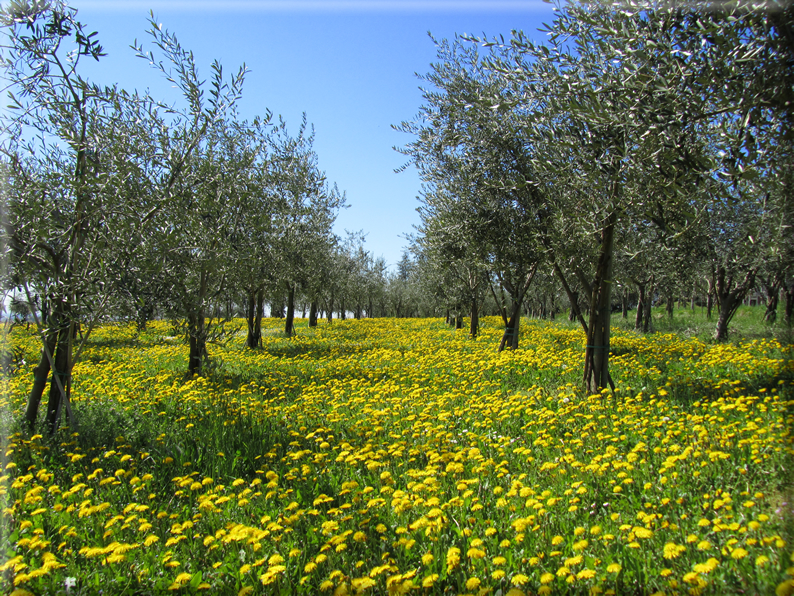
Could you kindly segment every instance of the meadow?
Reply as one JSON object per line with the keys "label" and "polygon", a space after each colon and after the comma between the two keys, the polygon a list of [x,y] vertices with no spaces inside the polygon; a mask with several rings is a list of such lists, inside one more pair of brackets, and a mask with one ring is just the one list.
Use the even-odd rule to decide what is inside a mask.
{"label": "meadow", "polygon": [[794,519],[791,471],[794,460],[794,367],[791,343],[759,336],[716,345],[692,333],[640,334],[615,326],[611,362],[617,391],[586,396],[580,388],[585,335],[566,322],[522,322],[520,350],[496,353],[502,321],[487,317],[476,340],[438,320],[380,319],[326,323],[285,339],[278,320],[266,320],[263,349],[244,349],[242,334],[226,345],[210,345],[213,362],[206,377],[184,381],[188,349],[167,322],[154,322],[141,334],[131,325],[109,325],[98,329],[74,373],[73,406],[80,422],[76,431],[65,426],[51,439],[41,430],[28,431],[20,422],[39,347],[35,335],[19,326],[11,332],[15,370],[2,380],[0,590],[16,595],[63,594],[460,594],[504,596],[547,594],[794,594]]}

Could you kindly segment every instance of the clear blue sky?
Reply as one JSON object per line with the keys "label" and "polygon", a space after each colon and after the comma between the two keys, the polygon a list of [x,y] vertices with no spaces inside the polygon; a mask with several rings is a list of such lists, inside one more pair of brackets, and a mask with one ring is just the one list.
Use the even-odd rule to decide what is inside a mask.
{"label": "clear blue sky", "polygon": [[240,107],[241,116],[248,119],[269,110],[284,117],[291,131],[296,131],[303,111],[316,130],[315,148],[328,179],[346,193],[349,207],[340,214],[335,231],[342,236],[345,230],[366,232],[366,248],[394,266],[407,242],[402,238],[419,222],[416,211],[420,182],[414,168],[395,175],[394,171],[406,160],[392,148],[410,142],[410,136],[391,130],[391,125],[414,118],[423,100],[415,73],[427,73],[437,54],[428,32],[439,40],[463,33],[507,36],[515,28],[540,41],[545,36],[536,30],[553,19],[553,7],[539,0],[484,1],[412,0],[255,0],[199,1],[73,0],[80,21],[97,34],[108,55],[86,74],[98,83],[118,83],[127,90],[149,88],[157,98],[169,99],[170,85],[128,47],[136,39],[152,48],[146,31],[149,9],[163,26],[176,34],[182,45],[195,53],[202,77],[209,77],[211,61],[218,59],[229,74],[245,63],[249,70]]}

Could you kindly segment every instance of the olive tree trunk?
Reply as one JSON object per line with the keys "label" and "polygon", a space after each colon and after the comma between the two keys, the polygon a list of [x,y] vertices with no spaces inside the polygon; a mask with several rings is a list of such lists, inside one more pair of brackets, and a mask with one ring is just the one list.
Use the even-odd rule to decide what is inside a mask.
{"label": "olive tree trunk", "polygon": [[287,298],[287,309],[285,321],[285,330],[284,332],[287,337],[291,337],[294,333],[294,326],[295,306],[294,302],[295,294],[295,288],[294,284],[287,284],[288,291]]}
{"label": "olive tree trunk", "polygon": [[787,326],[791,327],[793,322],[794,308],[794,280],[790,283],[783,286],[785,299],[785,322]]}
{"label": "olive tree trunk", "polygon": [[728,274],[724,266],[719,266],[717,270],[715,292],[720,311],[714,335],[716,341],[727,341],[729,324],[748,292],[752,289],[755,280],[756,270],[752,269],[747,272],[742,282],[735,286],[732,274]]}
{"label": "olive tree trunk", "polygon": [[772,324],[776,322],[777,318],[777,309],[779,301],[779,295],[783,280],[780,275],[775,275],[771,282],[766,285],[767,303],[764,318],[765,321]]}
{"label": "olive tree trunk", "polygon": [[473,339],[477,336],[479,329],[479,305],[476,296],[473,296],[471,300],[470,334]]}
{"label": "olive tree trunk", "polygon": [[57,330],[49,330],[46,337],[45,344],[42,348],[39,363],[34,370],[34,380],[28,398],[25,418],[32,432],[37,418],[42,396],[48,380],[51,367],[50,364],[50,357],[55,352],[55,348],[57,336]]}
{"label": "olive tree trunk", "polygon": [[308,326],[311,328],[316,327],[318,323],[318,306],[316,300],[312,300],[310,304],[309,317]]}
{"label": "olive tree trunk", "polygon": [[247,329],[246,346],[250,348],[259,348],[262,344],[261,321],[263,315],[264,303],[264,287],[256,289],[249,289],[247,292],[247,304],[246,311]]}
{"label": "olive tree trunk", "polygon": [[502,285],[509,293],[512,305],[510,316],[507,321],[498,351],[502,352],[505,348],[512,349],[517,349],[519,344],[519,332],[521,309],[524,299],[534,277],[538,267],[538,263],[535,263],[519,288],[502,279]]}
{"label": "olive tree trunk", "polygon": [[607,218],[602,234],[602,239],[595,279],[592,288],[583,380],[586,390],[591,393],[596,393],[610,384],[609,367],[610,334],[613,257],[615,229],[617,222],[617,213],[613,211]]}

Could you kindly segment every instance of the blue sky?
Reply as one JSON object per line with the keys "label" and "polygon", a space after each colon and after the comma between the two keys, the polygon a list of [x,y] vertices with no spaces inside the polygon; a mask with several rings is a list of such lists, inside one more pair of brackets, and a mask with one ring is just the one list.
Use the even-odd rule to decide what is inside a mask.
{"label": "blue sky", "polygon": [[416,211],[420,182],[414,169],[393,173],[406,159],[392,148],[409,142],[412,138],[390,127],[415,116],[423,100],[415,73],[426,73],[437,55],[428,31],[439,40],[463,33],[497,35],[520,29],[539,42],[545,36],[536,30],[553,19],[553,7],[539,0],[448,1],[444,0],[255,0],[201,1],[75,0],[69,4],[78,9],[78,19],[97,34],[108,55],[86,73],[94,82],[117,83],[128,90],[149,88],[157,98],[176,98],[166,82],[128,47],[136,39],[152,48],[145,30],[150,9],[162,26],[175,33],[183,46],[194,51],[202,75],[208,78],[212,61],[217,58],[230,75],[244,62],[249,70],[239,111],[245,119],[267,111],[283,116],[292,132],[297,130],[303,111],[316,130],[315,148],[328,179],[346,193],[349,206],[338,217],[336,231],[342,236],[345,230],[365,232],[367,250],[395,265],[418,218]]}

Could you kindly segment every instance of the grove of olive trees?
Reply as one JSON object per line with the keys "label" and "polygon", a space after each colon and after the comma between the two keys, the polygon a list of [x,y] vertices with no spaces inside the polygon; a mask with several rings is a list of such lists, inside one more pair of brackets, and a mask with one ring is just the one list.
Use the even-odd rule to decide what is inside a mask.
{"label": "grove of olive trees", "polygon": [[[704,287],[719,309],[713,338],[724,341],[736,309],[763,278],[773,308],[780,288],[792,286],[792,142],[791,115],[794,86],[794,15],[791,3],[679,4],[628,1],[608,4],[572,2],[559,6],[546,44],[534,44],[519,30],[510,39],[465,37],[437,43],[438,61],[423,79],[428,85],[418,117],[397,127],[415,138],[401,149],[418,168],[426,185],[422,200],[422,224],[415,248],[427,263],[438,262],[444,271],[481,269],[507,293],[512,308],[505,312],[506,331],[501,347],[517,347],[516,317],[538,267],[553,272],[587,334],[583,385],[593,393],[609,385],[610,320],[614,304],[622,299],[613,288],[634,286],[639,289],[638,327],[648,331],[650,306],[656,292],[667,299],[670,313],[674,296]],[[456,280],[461,292],[468,286]]]}
{"label": "grove of olive trees", "polygon": [[500,315],[505,327],[498,350],[519,348],[519,319],[528,312],[552,317],[565,308],[586,334],[583,386],[593,393],[612,385],[609,369],[611,313],[636,308],[635,329],[652,331],[651,305],[662,300],[671,316],[675,299],[703,303],[714,320],[714,341],[725,341],[736,309],[755,291],[767,300],[766,320],[775,322],[781,293],[789,325],[794,305],[794,213],[793,185],[794,6],[786,2],[716,4],[624,1],[606,4],[572,1],[558,6],[545,43],[533,43],[519,30],[508,38],[466,37],[436,41],[437,61],[423,77],[423,104],[415,118],[394,127],[412,137],[399,150],[421,175],[420,224],[395,272],[364,248],[364,232],[337,238],[332,226],[347,200],[320,168],[312,129],[305,117],[294,132],[269,113],[246,121],[237,113],[247,71],[244,66],[228,77],[216,61],[205,83],[192,53],[151,17],[148,44],[135,45],[134,52],[181,92],[181,102],[171,106],[148,94],[95,84],[83,77],[83,62],[103,59],[103,48],[66,3],[11,0],[0,13],[8,42],[1,52],[11,103],[2,120],[4,289],[34,318],[41,336],[41,354],[28,400],[27,421],[33,425],[49,382],[46,422],[55,431],[64,410],[74,426],[70,405],[71,372],[95,326],[105,320],[131,320],[142,329],[151,318],[169,318],[190,345],[186,376],[202,375],[212,363],[211,345],[236,330],[232,318],[245,317],[248,349],[262,346],[262,316],[284,317],[284,336],[294,335],[296,312],[308,311],[309,327],[322,317],[443,316],[458,329],[468,316],[470,336],[477,337],[481,314]]}
{"label": "grove of olive trees", "polygon": [[28,401],[27,420],[33,426],[49,378],[50,388],[45,420],[53,433],[64,410],[75,426],[69,399],[72,370],[97,322],[130,318],[143,327],[151,316],[168,317],[179,326],[190,346],[187,376],[200,375],[211,360],[207,345],[227,333],[221,305],[244,305],[249,323],[248,346],[256,347],[266,292],[282,288],[288,291],[287,335],[291,333],[296,290],[316,294],[323,263],[333,258],[336,242],[331,227],[345,197],[320,172],[306,120],[292,138],[283,122],[272,126],[270,114],[244,122],[235,109],[243,90],[245,66],[228,78],[218,62],[212,64],[208,83],[201,78],[193,54],[180,44],[176,36],[150,18],[150,48],[141,43],[134,51],[181,92],[182,104],[168,106],[147,94],[94,84],[81,75],[84,60],[101,60],[104,54],[96,33],[89,33],[77,19],[76,10],[61,2],[13,1],[3,8],[1,20],[9,41],[2,54],[11,104],[3,119],[2,165],[5,176],[3,246],[8,265],[2,282],[30,311],[41,333],[42,349]]}

